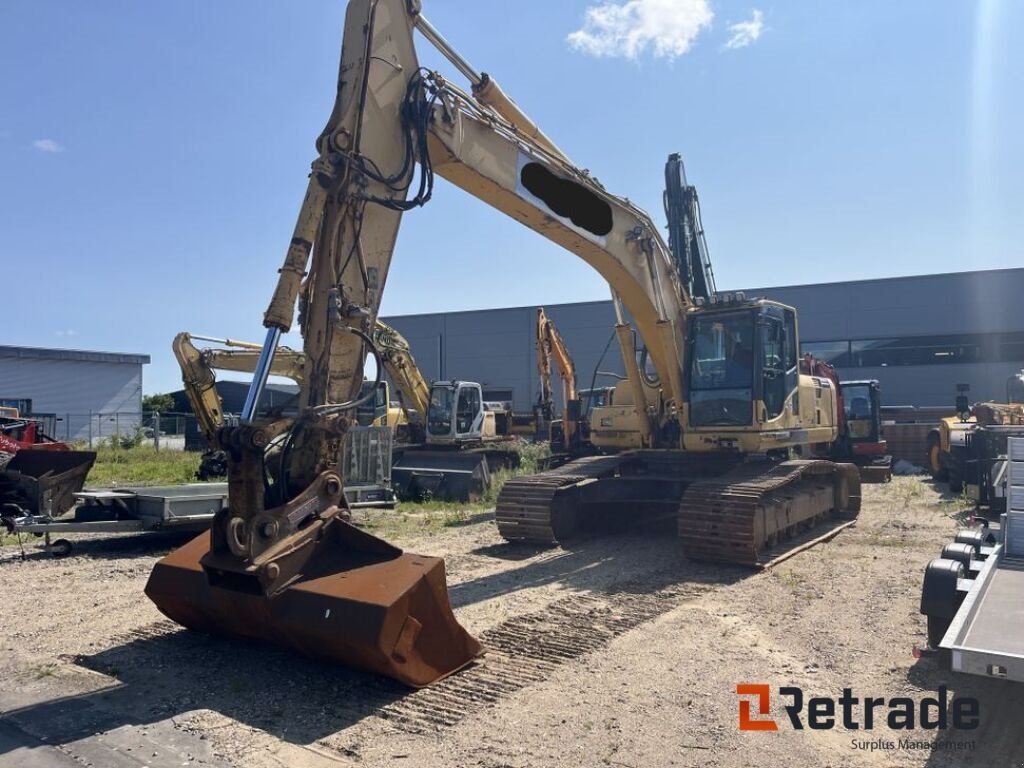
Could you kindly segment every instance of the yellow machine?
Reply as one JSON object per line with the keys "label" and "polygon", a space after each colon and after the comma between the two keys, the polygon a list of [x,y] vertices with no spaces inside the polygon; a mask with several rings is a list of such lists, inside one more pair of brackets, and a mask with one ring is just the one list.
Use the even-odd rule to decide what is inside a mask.
{"label": "yellow machine", "polygon": [[1007,382],[1005,403],[983,402],[970,405],[967,393],[969,389],[967,384],[958,385],[956,403],[957,415],[940,419],[938,425],[928,433],[929,468],[934,479],[948,483],[951,491],[960,492],[964,488],[971,435],[980,428],[993,427],[1015,427],[1024,426],[1024,371],[1010,377]]}
{"label": "yellow machine", "polygon": [[[302,207],[263,323],[267,331],[239,425],[219,428],[216,441],[229,455],[229,501],[208,532],[157,563],[145,591],[165,614],[188,627],[284,644],[301,652],[364,667],[416,686],[428,684],[470,663],[482,650],[455,620],[448,601],[442,560],[405,553],[351,524],[342,493],[341,446],[361,403],[365,357],[381,355],[372,336],[402,214],[431,200],[435,173],[585,260],[607,280],[645,345],[654,371],[641,373],[623,312],[618,327],[629,380],[598,420],[605,440],[633,449],[580,467],[577,460],[545,475],[506,485],[497,511],[500,531],[511,540],[549,540],[588,523],[590,510],[633,523],[650,507],[677,510],[686,551],[695,556],[754,563],[762,546],[822,516],[857,509],[857,469],[824,461],[743,461],[749,453],[775,453],[835,437],[835,401],[826,383],[797,373],[796,312],[773,302],[711,297],[703,307],[692,298],[692,281],[670,254],[649,216],[624,198],[612,195],[568,158],[487,75],[478,73],[445,41],[410,0],[352,0],[348,3],[335,107],[321,135]],[[256,403],[275,362],[280,336],[291,328],[297,308],[304,349],[297,417],[256,418]],[[419,66],[413,41],[416,29],[469,80],[470,92]],[[457,400],[438,404],[440,419],[459,419]],[[271,444],[280,448],[271,461],[266,452]]]}
{"label": "yellow machine", "polygon": [[409,437],[412,441],[434,446],[463,446],[490,441],[507,434],[498,425],[498,412],[483,400],[482,386],[478,383],[458,380],[428,382],[419,369],[411,352],[411,347],[399,332],[378,319],[375,325],[374,340],[382,366],[396,386],[400,397],[400,407],[406,421],[411,427]]}
{"label": "yellow machine", "polygon": [[[540,387],[537,409],[539,423],[548,425],[548,436],[553,454],[568,453],[574,454],[584,452],[589,444],[589,431],[582,415],[581,397],[577,390],[577,375],[575,365],[568,348],[553,322],[542,307],[538,307],[535,328],[537,364]],[[552,382],[552,361],[557,369],[563,390],[563,412],[561,418],[556,418]]]}

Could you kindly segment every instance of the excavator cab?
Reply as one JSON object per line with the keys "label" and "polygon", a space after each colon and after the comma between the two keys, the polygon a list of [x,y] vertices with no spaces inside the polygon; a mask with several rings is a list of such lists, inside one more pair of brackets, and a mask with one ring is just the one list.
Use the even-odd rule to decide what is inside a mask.
{"label": "excavator cab", "polygon": [[490,415],[491,436],[493,435],[494,419],[493,413],[485,411],[481,387],[476,382],[453,381],[435,381],[431,386],[430,402],[427,417],[427,442],[439,445],[478,441],[487,435],[486,423]]}
{"label": "excavator cab", "polygon": [[[790,308],[771,302],[746,302],[740,293],[739,298],[731,297],[695,314],[690,327],[689,404],[689,422],[691,427],[747,427],[779,418],[799,382],[795,312]],[[762,403],[761,412],[756,412],[755,404]]]}
{"label": "excavator cab", "polygon": [[881,438],[881,405],[880,386],[878,380],[865,380],[861,381],[843,381],[840,386],[842,393],[849,440],[855,454],[861,452],[855,447],[881,443],[883,454],[885,445]]}

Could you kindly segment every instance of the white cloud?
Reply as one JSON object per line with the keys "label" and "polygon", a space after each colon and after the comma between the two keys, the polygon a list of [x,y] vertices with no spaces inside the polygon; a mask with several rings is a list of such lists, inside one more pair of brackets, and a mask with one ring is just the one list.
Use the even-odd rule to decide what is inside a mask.
{"label": "white cloud", "polygon": [[59,330],[55,331],[55,335],[59,337],[71,337],[77,335],[77,331],[73,329],[68,329],[66,330]]}
{"label": "white cloud", "polygon": [[763,12],[757,9],[753,9],[751,19],[728,25],[730,36],[724,47],[728,49],[738,49],[748,46],[757,41],[764,31]]}
{"label": "white cloud", "polygon": [[634,59],[650,47],[655,57],[673,59],[686,53],[702,30],[711,24],[714,15],[707,0],[628,0],[620,1],[604,0],[586,9],[582,27],[568,35],[567,40],[571,48],[586,54],[599,57],[619,57]]}
{"label": "white cloud", "polygon": [[64,146],[51,139],[45,138],[33,141],[33,146],[40,151],[50,153],[59,153],[64,151]]}

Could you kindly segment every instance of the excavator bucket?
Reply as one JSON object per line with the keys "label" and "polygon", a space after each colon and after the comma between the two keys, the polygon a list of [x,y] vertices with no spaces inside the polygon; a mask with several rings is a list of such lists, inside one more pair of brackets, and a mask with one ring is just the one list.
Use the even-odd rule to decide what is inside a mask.
{"label": "excavator bucket", "polygon": [[206,570],[201,561],[210,549],[211,533],[204,533],[157,563],[144,591],[165,615],[190,629],[283,646],[310,657],[375,672],[418,689],[462,669],[482,654],[481,645],[457,622],[449,602],[442,558],[409,554],[341,520],[334,521],[325,531],[299,575],[278,593],[268,596]]}
{"label": "excavator bucket", "polygon": [[96,459],[96,453],[89,451],[53,450],[32,449],[19,450],[0,473],[0,505],[5,513],[43,515],[56,518],[74,506],[76,493],[82,490],[87,476]]}
{"label": "excavator bucket", "polygon": [[478,452],[447,450],[407,450],[393,461],[391,478],[393,485],[400,498],[404,500],[435,499],[460,502],[476,502],[483,497],[490,485],[490,475],[486,455]]}

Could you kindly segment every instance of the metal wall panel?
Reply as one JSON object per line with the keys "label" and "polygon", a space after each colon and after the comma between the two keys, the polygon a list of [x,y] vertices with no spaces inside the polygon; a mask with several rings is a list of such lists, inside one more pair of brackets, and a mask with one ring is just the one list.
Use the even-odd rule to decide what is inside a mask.
{"label": "metal wall panel", "polygon": [[141,411],[142,381],[142,365],[133,363],[116,363],[20,357],[0,357],[0,397],[23,397],[32,399],[34,412],[53,413],[62,419],[71,418],[59,424],[57,430],[59,438],[68,435],[72,440],[88,438],[89,413],[124,414],[125,424],[118,417],[117,424],[124,431],[131,429]]}
{"label": "metal wall panel", "polygon": [[[799,313],[801,338],[804,342],[949,334],[1024,331],[1024,313],[1019,311],[1020,298],[1024,295],[1024,268],[745,290],[748,296],[765,296],[795,306]],[[528,410],[535,401],[538,389],[534,343],[535,306],[516,308],[386,317],[409,341],[426,378],[457,378],[480,381],[490,388],[513,388],[515,409]],[[952,404],[958,383],[969,383],[972,400],[1004,400],[1006,377],[1023,366],[1022,362],[850,368],[839,372],[846,378],[877,378],[882,384],[883,402],[888,405],[944,406]],[[613,331],[614,315],[610,300],[544,306],[566,340],[577,367],[579,387],[589,387],[600,356]],[[600,369],[621,374],[624,368],[617,343],[611,343]],[[599,376],[595,382],[599,387],[615,380]]]}

